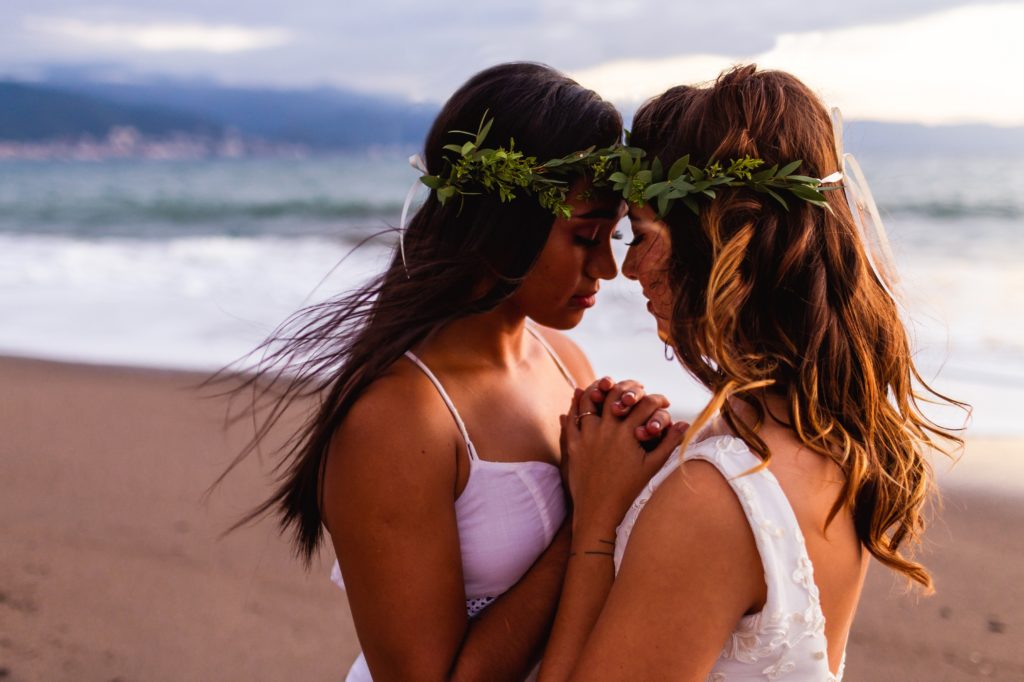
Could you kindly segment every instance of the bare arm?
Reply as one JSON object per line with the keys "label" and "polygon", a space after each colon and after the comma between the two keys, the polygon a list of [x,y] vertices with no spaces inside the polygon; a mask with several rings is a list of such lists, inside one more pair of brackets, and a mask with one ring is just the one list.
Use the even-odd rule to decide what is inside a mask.
{"label": "bare arm", "polygon": [[562,584],[569,550],[569,527],[566,521],[560,529],[549,547],[521,579],[470,623],[469,631],[451,678],[455,680],[522,680],[537,663],[547,640]]}
{"label": "bare arm", "polygon": [[[574,502],[572,552],[554,626],[543,663],[541,679],[562,680],[569,678],[601,612],[614,580],[613,554],[616,528],[629,505],[653,474],[657,472],[682,437],[684,424],[671,428],[657,447],[647,454],[634,435],[655,415],[668,415],[663,411],[667,403],[663,396],[644,396],[623,419],[610,414],[596,415],[597,406],[590,398],[591,386],[585,391],[577,391],[567,417],[563,423],[568,461],[569,485]],[[613,405],[630,386],[624,382],[614,386],[605,398]]]}
{"label": "bare arm", "polygon": [[356,629],[374,680],[522,680],[531,669],[543,644],[559,594],[567,550],[568,536],[564,529],[520,581],[472,621],[467,616],[454,504],[459,436],[448,413],[428,383],[388,377],[377,382],[354,407],[333,439],[324,482],[324,514],[345,580]]}
{"label": "bare arm", "polygon": [[614,547],[593,535],[584,540],[577,534],[572,543],[571,558],[566,572],[564,586],[551,636],[545,653],[540,676],[540,680],[563,680],[569,678],[599,616],[614,581],[614,567],[610,549]]}

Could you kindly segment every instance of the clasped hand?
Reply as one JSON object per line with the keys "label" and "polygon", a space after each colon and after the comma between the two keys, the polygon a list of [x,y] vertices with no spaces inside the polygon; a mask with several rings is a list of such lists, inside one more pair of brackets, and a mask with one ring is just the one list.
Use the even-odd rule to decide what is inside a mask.
{"label": "clasped hand", "polygon": [[586,388],[575,391],[568,413],[562,417],[563,470],[574,507],[572,533],[604,538],[613,537],[615,529],[642,488],[663,465],[684,436],[688,423],[674,422],[667,410],[670,401],[660,394],[645,395],[642,385],[634,381],[613,382],[605,377]]}

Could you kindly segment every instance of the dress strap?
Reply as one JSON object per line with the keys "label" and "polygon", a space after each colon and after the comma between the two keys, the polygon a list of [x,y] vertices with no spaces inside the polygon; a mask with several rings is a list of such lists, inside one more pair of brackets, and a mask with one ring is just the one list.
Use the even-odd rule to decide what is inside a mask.
{"label": "dress strap", "polygon": [[433,384],[451,413],[464,440],[470,459],[478,459],[475,449],[469,436],[465,425],[460,415],[450,397],[437,377],[417,356],[410,351],[406,351],[404,355],[418,367],[427,377]]}
{"label": "dress strap", "polygon": [[541,333],[536,329],[532,323],[527,322],[526,327],[530,332],[541,344],[546,350],[552,358],[565,378],[572,388],[576,388],[578,384],[573,376],[554,349]]}

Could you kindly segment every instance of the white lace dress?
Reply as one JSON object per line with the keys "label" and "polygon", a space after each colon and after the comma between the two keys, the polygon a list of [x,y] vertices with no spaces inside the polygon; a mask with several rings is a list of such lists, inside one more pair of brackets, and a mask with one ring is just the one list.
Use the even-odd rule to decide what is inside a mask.
{"label": "white lace dress", "polygon": [[[752,529],[764,568],[767,596],[763,611],[743,618],[726,642],[708,678],[708,682],[724,682],[736,680],[783,680],[787,682],[839,682],[843,674],[842,662],[836,675],[829,670],[825,633],[825,622],[811,564],[795,514],[774,475],[766,469],[750,474],[742,475],[761,462],[741,439],[730,436],[715,436],[690,445],[682,460],[701,459],[714,465],[728,481],[739,499]],[[618,529],[614,561],[618,572],[632,530],[640,513],[657,488],[680,465],[680,459],[675,453],[635,500]]]}

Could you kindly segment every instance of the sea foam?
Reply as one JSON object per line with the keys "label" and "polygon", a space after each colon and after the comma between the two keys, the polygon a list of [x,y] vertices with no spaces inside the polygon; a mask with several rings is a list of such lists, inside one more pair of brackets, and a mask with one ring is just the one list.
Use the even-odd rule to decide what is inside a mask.
{"label": "sea foam", "polygon": [[[0,353],[91,362],[213,370],[244,357],[294,311],[350,289],[387,265],[393,245],[383,239],[353,252],[350,243],[320,237],[278,238],[189,237],[171,240],[77,239],[56,236],[0,235]],[[926,258],[902,268],[904,290],[909,291],[904,314],[912,330],[920,371],[940,389],[977,406],[972,432],[991,434],[1021,434],[1024,430],[1013,409],[1024,395],[1024,300],[1005,293],[1023,290],[1024,276],[1015,266]],[[639,379],[652,391],[667,393],[677,414],[692,415],[702,407],[708,393],[683,371],[656,336],[655,326],[636,283],[620,278],[604,283],[596,305],[570,335],[586,350],[597,373]],[[941,410],[936,413],[945,423],[963,418],[959,414]],[[624,246],[615,245],[621,261]]]}

